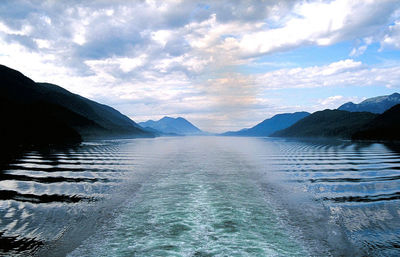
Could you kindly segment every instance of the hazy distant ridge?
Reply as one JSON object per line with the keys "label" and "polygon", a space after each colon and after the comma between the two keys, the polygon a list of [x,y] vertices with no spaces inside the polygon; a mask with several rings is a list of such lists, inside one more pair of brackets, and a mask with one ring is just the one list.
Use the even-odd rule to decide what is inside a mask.
{"label": "hazy distant ridge", "polygon": [[342,105],[337,109],[340,110],[354,112],[365,112],[363,111],[380,114],[384,112],[394,106],[398,104],[400,104],[400,94],[396,93],[394,93],[394,94],[382,96],[375,97],[367,99],[358,104],[354,104],[353,102],[349,102]]}
{"label": "hazy distant ridge", "polygon": [[198,135],[203,133],[203,131],[202,131],[187,120],[181,117],[175,118],[167,117],[167,116],[157,121],[151,120],[149,120],[145,122],[140,122],[139,125],[143,128],[148,128],[153,129],[165,134],[188,135]]}
{"label": "hazy distant ridge", "polygon": [[276,131],[284,129],[292,125],[303,118],[311,114],[307,112],[296,112],[294,113],[290,113],[278,114],[272,117],[273,118],[266,119],[260,123],[251,128],[233,132],[226,132],[220,135],[227,136],[269,136]]}

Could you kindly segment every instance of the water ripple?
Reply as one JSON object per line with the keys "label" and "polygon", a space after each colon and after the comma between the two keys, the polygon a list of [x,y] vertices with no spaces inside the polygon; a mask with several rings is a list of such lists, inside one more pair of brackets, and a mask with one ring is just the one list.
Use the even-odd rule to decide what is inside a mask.
{"label": "water ripple", "polygon": [[155,256],[341,256],[345,255],[394,256],[400,254],[400,191],[400,155],[397,146],[378,144],[362,144],[345,141],[303,141],[261,138],[170,137],[155,139],[85,142],[81,146],[64,149],[37,149],[24,152],[2,166],[0,173],[0,255],[23,256],[37,252],[39,256]]}

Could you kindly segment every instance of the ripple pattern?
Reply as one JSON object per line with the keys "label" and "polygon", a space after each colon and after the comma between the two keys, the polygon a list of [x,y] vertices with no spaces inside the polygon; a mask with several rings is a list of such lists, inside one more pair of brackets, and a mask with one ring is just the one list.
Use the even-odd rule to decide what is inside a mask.
{"label": "ripple pattern", "polygon": [[263,138],[199,137],[171,137],[166,138],[88,142],[73,148],[45,150],[40,149],[25,151],[0,169],[0,255],[13,256],[35,254],[39,256],[293,256],[400,256],[400,152],[398,146],[375,143],[354,143],[346,141],[305,141]]}
{"label": "ripple pattern", "polygon": [[73,148],[46,150],[41,149],[28,151],[20,154],[16,159],[4,166],[0,173],[0,234],[1,244],[0,255],[23,255],[32,253],[45,243],[58,237],[67,226],[75,220],[76,212],[95,202],[106,198],[123,179],[127,170],[131,170],[136,163],[135,155],[123,153],[119,143],[111,142],[103,142],[101,143],[89,143]]}

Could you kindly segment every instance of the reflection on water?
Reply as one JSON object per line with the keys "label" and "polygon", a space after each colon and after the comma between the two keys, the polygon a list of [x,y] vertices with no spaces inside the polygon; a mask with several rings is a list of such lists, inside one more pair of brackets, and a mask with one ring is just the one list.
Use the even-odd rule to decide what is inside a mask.
{"label": "reflection on water", "polygon": [[11,255],[35,253],[41,256],[153,256],[287,256],[358,255],[387,256],[400,255],[400,158],[398,145],[352,143],[344,141],[302,141],[261,138],[197,137],[166,138],[93,142],[70,148],[47,150],[30,150],[16,155],[0,170],[0,255]]}

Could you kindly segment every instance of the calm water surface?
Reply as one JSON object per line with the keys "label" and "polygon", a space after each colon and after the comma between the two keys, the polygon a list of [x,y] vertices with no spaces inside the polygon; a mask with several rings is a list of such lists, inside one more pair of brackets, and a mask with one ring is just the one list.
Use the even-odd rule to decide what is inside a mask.
{"label": "calm water surface", "polygon": [[76,147],[56,150],[32,150],[22,153],[0,169],[0,255],[75,256],[366,256],[400,256],[400,154],[396,147],[379,144],[359,144],[342,141],[302,141],[262,138],[208,137],[172,137],[166,138],[88,142]]}

